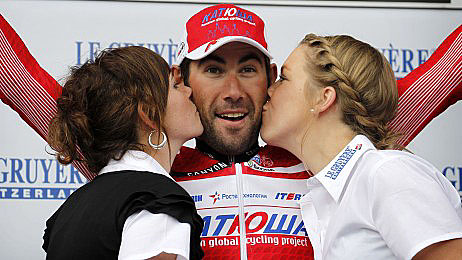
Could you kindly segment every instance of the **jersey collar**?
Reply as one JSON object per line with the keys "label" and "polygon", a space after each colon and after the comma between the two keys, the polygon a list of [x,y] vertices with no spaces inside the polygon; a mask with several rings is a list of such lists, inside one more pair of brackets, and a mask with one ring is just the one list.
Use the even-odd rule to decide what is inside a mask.
{"label": "jersey collar", "polygon": [[200,151],[204,153],[211,158],[228,164],[236,163],[240,163],[250,161],[258,152],[260,148],[257,141],[254,145],[252,145],[250,149],[245,152],[241,154],[235,155],[234,156],[222,154],[218,152],[212,148],[204,142],[200,140],[196,139],[196,148]]}

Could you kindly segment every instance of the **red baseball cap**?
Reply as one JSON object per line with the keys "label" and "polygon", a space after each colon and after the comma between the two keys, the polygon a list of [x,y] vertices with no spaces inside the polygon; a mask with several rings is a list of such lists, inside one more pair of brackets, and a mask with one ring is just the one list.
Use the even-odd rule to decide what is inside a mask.
{"label": "red baseball cap", "polygon": [[177,58],[175,64],[179,65],[185,57],[195,61],[203,58],[225,44],[231,42],[241,42],[249,44],[260,50],[263,54],[272,59],[272,57],[269,52],[265,38],[265,25],[262,19],[254,13],[231,4],[220,4],[203,9],[192,17],[186,22],[184,38],[178,47]]}

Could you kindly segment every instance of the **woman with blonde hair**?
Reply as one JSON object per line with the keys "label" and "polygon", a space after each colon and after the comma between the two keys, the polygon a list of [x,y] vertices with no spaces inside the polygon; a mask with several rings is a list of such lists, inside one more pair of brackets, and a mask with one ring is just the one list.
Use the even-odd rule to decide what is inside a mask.
{"label": "woman with blonde hair", "polygon": [[57,158],[62,163],[67,164],[81,160],[94,172],[99,173],[94,179],[74,192],[46,223],[43,248],[47,253],[47,259],[200,259],[204,255],[199,245],[203,224],[201,217],[197,214],[194,202],[188,193],[176,183],[169,174],[172,162],[184,142],[201,134],[203,130],[196,107],[191,100],[191,89],[169,81],[170,74],[168,65],[161,56],[146,48],[134,46],[103,51],[96,59],[73,69],[70,76],[64,86],[62,95],[57,101],[58,110],[49,127],[48,142],[57,153]]}
{"label": "woman with blonde hair", "polygon": [[306,182],[310,191],[303,197],[300,203],[304,222],[317,259],[462,259],[462,212],[459,194],[447,179],[431,164],[412,154],[396,150],[395,139],[400,136],[386,126],[393,117],[397,105],[398,95],[394,75],[390,65],[381,53],[369,45],[348,36],[320,37],[310,33],[290,55],[281,70],[280,79],[269,88],[269,100],[264,107],[261,137],[269,144],[284,148],[296,155],[314,175]]}

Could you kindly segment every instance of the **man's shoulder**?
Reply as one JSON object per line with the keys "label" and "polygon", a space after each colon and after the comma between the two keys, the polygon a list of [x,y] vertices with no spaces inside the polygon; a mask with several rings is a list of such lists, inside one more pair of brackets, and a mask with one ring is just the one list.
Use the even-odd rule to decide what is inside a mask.
{"label": "man's shoulder", "polygon": [[276,167],[287,167],[295,165],[302,163],[301,162],[298,158],[288,151],[282,148],[277,147],[275,146],[268,145],[261,147],[261,148],[258,154],[259,157],[264,159],[267,158],[271,160],[273,165],[271,166]]}
{"label": "man's shoulder", "polygon": [[199,171],[203,169],[211,166],[219,162],[206,154],[202,152],[197,149],[184,146],[182,146],[178,155],[176,156],[172,166],[172,172]]}

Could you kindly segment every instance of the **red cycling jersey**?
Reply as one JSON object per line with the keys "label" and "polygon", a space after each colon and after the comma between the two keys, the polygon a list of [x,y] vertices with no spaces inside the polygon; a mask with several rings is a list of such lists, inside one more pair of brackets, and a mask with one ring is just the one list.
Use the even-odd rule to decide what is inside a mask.
{"label": "red cycling jersey", "polygon": [[171,174],[180,185],[188,191],[195,201],[197,210],[204,220],[204,229],[202,233],[202,245],[207,259],[313,259],[313,251],[302,218],[298,202],[307,191],[306,180],[310,175],[299,160],[288,152],[280,148],[269,146],[261,147],[255,147],[243,155],[235,157],[221,156],[208,147],[198,142],[199,149],[183,147],[174,162]]}

